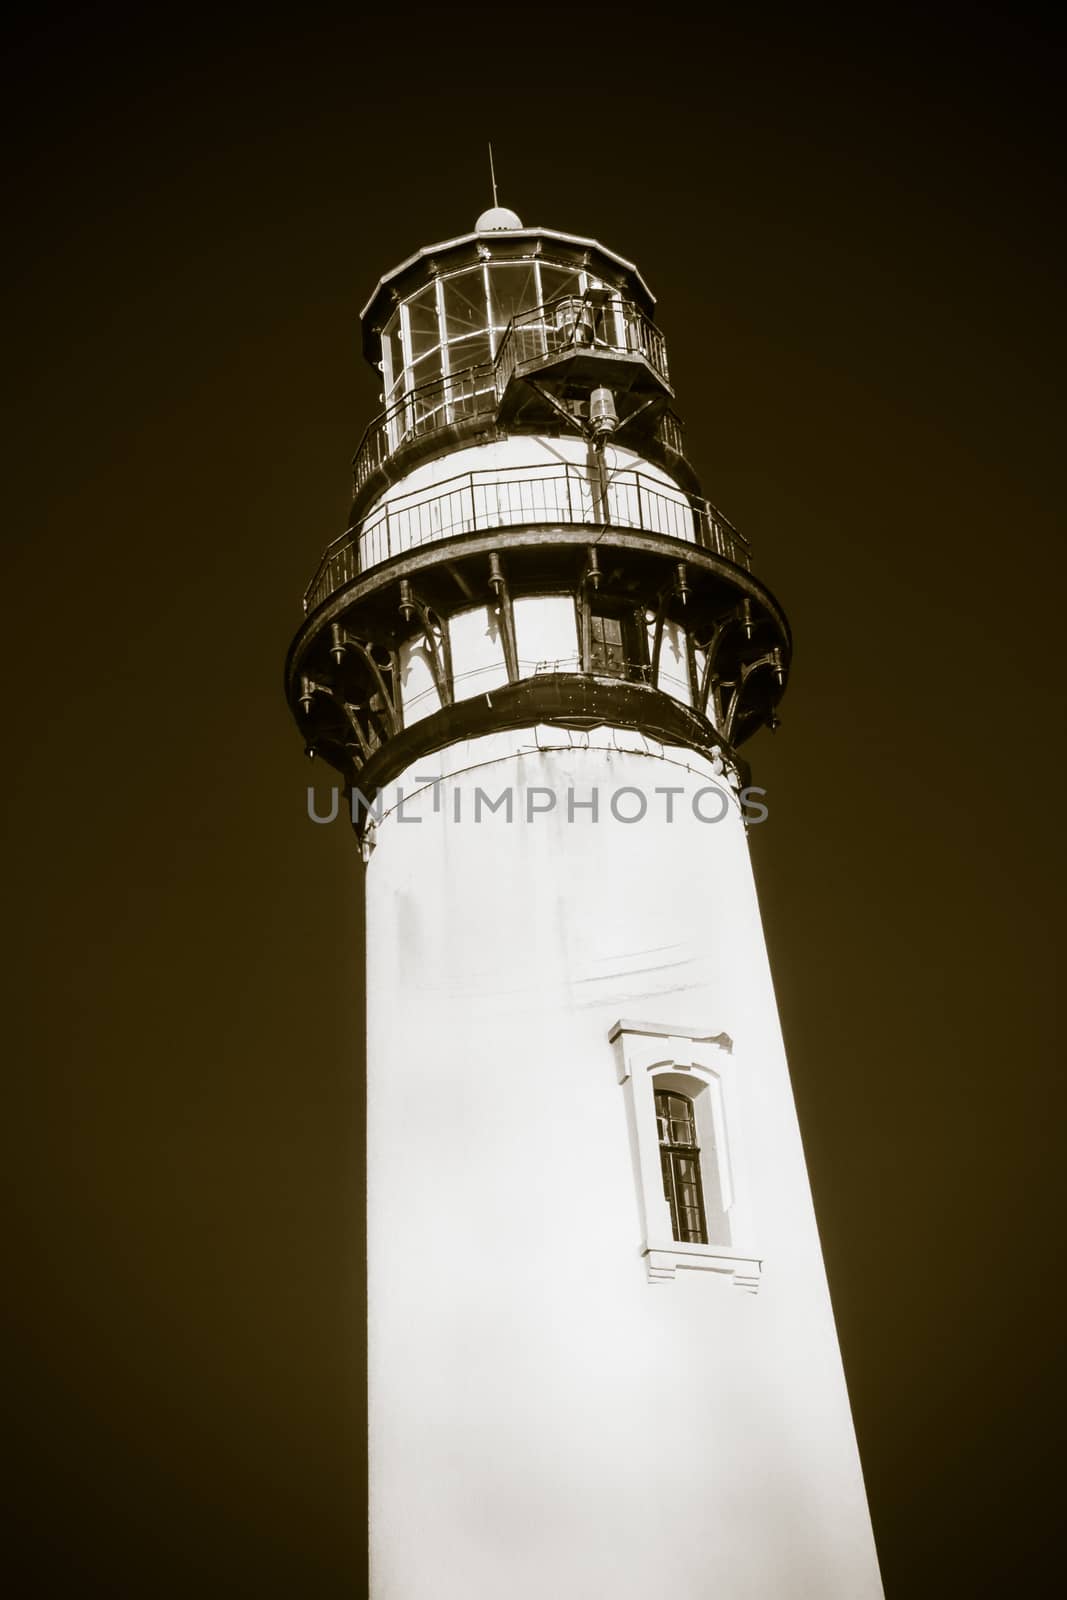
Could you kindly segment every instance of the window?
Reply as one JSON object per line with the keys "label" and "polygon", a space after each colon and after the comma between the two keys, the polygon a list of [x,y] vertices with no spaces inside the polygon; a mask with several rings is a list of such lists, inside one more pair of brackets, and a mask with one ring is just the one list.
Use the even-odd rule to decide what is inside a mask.
{"label": "window", "polygon": [[595,614],[591,615],[591,671],[606,675],[625,676],[627,664],[625,654],[621,619]]}
{"label": "window", "polygon": [[410,299],[406,305],[409,335],[408,353],[414,372],[413,387],[440,372],[440,361],[430,362],[426,359],[436,354],[442,343],[438,316],[436,284],[431,283]]}
{"label": "window", "polygon": [[541,261],[539,267],[541,302],[546,305],[564,297],[576,296],[580,298],[584,291],[587,280],[585,274],[566,267],[557,266]]}
{"label": "window", "polygon": [[539,283],[535,261],[491,265],[489,275],[494,350],[498,349],[509,323],[523,312],[535,310],[539,303]]}
{"label": "window", "polygon": [[669,1206],[674,1240],[690,1243],[707,1243],[707,1236],[699,1148],[693,1102],[687,1096],[667,1091],[656,1091],[655,1096],[664,1196]]}
{"label": "window", "polygon": [[588,657],[588,671],[595,674],[639,681],[646,678],[647,655],[645,649],[645,628],[638,629],[633,608],[611,606],[610,602],[600,602],[589,610]]}
{"label": "window", "polygon": [[754,1245],[752,1215],[739,1120],[739,1072],[729,1035],[652,1021],[619,1020],[608,1034],[616,1049],[616,1073],[624,1091],[635,1182],[640,1246],[650,1284],[673,1280],[678,1271],[706,1273],[731,1280],[740,1290],[755,1293],[763,1267]]}
{"label": "window", "polygon": [[487,273],[480,265],[445,278],[442,284],[442,301],[450,371],[454,374],[487,362],[491,356],[488,312],[486,298]]}

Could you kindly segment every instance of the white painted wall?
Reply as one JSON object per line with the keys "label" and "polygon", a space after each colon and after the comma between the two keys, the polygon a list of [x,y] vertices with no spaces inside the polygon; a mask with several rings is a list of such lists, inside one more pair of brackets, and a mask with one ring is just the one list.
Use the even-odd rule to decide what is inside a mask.
{"label": "white painted wall", "polygon": [[534,675],[539,671],[556,670],[570,673],[580,669],[578,629],[574,598],[568,595],[530,596],[517,598],[513,605],[519,673],[522,678]]}
{"label": "white painted wall", "polygon": [[[548,468],[569,463],[574,466],[584,466],[588,457],[588,444],[575,433],[557,437],[520,434],[511,435],[504,439],[462,447],[418,465],[397,484],[390,486],[368,511],[368,515],[380,505],[398,500],[417,491],[435,487],[459,475],[484,470],[505,472],[519,467]],[[608,469],[636,469],[666,488],[678,488],[665,470],[623,446],[610,443],[606,446]]]}
{"label": "white painted wall", "polygon": [[495,605],[480,605],[455,614],[448,620],[453,666],[455,699],[460,700],[500,687],[508,682],[500,620]]}
{"label": "white painted wall", "polygon": [[441,708],[440,694],[434,680],[428,648],[421,638],[416,637],[403,643],[398,651],[400,667],[399,680],[400,695],[405,725],[409,726]]}
{"label": "white painted wall", "polygon": [[[398,814],[392,788],[367,869],[369,1354],[373,1600],[793,1600],[866,1600],[882,1593],[743,827],[735,805],[717,825],[697,821],[690,796],[715,780],[700,758],[615,729],[584,735],[546,728],[473,740],[419,761],[399,782],[415,795]],[[763,1264],[758,1295],[740,1292],[727,1274],[680,1270],[673,1281],[650,1283],[642,1260],[639,1186],[611,1025],[632,1016],[732,1036],[734,1134],[742,1147],[748,1241]],[[611,816],[607,800],[622,785],[643,790],[649,814],[628,825]],[[472,816],[476,786],[494,797],[513,784],[520,813]],[[553,811],[520,821],[531,786],[558,795]],[[566,790],[585,800],[599,787],[601,816],[566,811]],[[656,786],[682,786],[670,824]],[[435,793],[422,777],[454,773]]]}
{"label": "white painted wall", "polygon": [[[657,687],[667,694],[687,705],[691,705],[692,699],[689,685],[686,652],[686,631],[678,623],[667,621],[663,627],[657,681]],[[649,649],[651,654],[654,632],[654,627],[649,627]]]}

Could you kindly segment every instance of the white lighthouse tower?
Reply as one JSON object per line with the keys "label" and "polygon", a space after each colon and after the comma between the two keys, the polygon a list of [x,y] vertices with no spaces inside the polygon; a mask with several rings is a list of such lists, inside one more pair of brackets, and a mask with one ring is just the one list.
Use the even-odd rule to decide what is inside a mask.
{"label": "white lighthouse tower", "polygon": [[368,1035],[368,1240],[371,1577],[373,1600],[800,1600],[866,1600],[882,1591],[748,853],[745,825],[758,814],[738,748],[774,714],[789,669],[790,631],[775,598],[752,574],[746,542],[706,499],[687,460],[652,295],[635,267],[595,241],[537,227],[496,206],[469,233],[419,251],[382,279],[362,314],[365,352],[384,380],[384,406],[357,451],[352,526],[323,556],[288,663],[288,696],[308,748],[342,772],[366,863]]}

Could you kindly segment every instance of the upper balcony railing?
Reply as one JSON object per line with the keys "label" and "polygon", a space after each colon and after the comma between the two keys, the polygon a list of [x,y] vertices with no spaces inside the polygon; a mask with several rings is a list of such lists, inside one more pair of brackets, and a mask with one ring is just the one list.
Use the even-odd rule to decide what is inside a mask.
{"label": "upper balcony railing", "polygon": [[574,351],[587,350],[642,356],[665,383],[669,383],[665,341],[661,332],[633,302],[614,296],[598,304],[587,297],[565,297],[513,317],[502,339],[495,361],[497,390],[501,396],[517,369],[528,364],[539,364]]}
{"label": "upper balcony railing", "polygon": [[427,543],[472,532],[543,523],[631,528],[694,543],[748,569],[751,563],[746,539],[711,503],[634,469],[617,470],[608,477],[605,503],[597,475],[578,465],[556,465],[468,472],[427,489],[396,497],[329,545],[304,596],[304,612],[310,612],[344,584],[394,555]]}
{"label": "upper balcony railing", "polygon": [[[669,381],[664,336],[633,303],[618,296],[596,304],[587,297],[568,296],[520,314],[510,322],[493,361],[437,378],[410,390],[368,424],[353,461],[354,488],[357,495],[378,468],[403,445],[469,418],[494,418],[509,382],[520,367],[550,362],[571,352],[587,351],[641,356],[665,384]],[[680,425],[673,419],[677,443],[666,433],[662,441],[681,452]]]}
{"label": "upper balcony railing", "polygon": [[401,446],[460,421],[475,417],[494,418],[498,409],[494,363],[487,363],[448,376],[432,380],[411,390],[368,424],[353,461],[354,487],[357,495],[375,471]]}

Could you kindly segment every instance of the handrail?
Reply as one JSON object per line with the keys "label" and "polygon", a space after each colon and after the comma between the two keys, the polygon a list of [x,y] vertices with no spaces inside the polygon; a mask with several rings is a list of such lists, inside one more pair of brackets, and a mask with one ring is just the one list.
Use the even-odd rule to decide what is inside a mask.
{"label": "handrail", "polygon": [[311,612],[342,585],[395,554],[430,542],[479,530],[546,522],[580,526],[601,525],[633,528],[694,543],[748,569],[751,562],[746,538],[708,501],[635,469],[618,469],[608,478],[607,505],[602,504],[598,475],[568,462],[561,471],[556,466],[471,470],[433,486],[433,491],[412,491],[383,504],[378,511],[338,536],[327,548],[304,596],[304,612]]}
{"label": "handrail", "polygon": [[497,402],[494,363],[485,363],[456,373],[433,379],[413,389],[367,424],[353,460],[354,489],[357,494],[372,474],[401,444],[434,431],[453,422],[476,416],[496,416]]}
{"label": "handrail", "polygon": [[634,303],[620,296],[596,304],[588,297],[564,296],[516,315],[508,324],[493,361],[425,381],[403,395],[368,423],[353,459],[354,488],[357,495],[371,476],[401,445],[459,421],[495,414],[501,397],[518,366],[581,348],[641,355],[665,381],[669,381],[664,335]]}
{"label": "handrail", "polygon": [[593,302],[589,297],[565,296],[522,313],[511,320],[496,354],[497,393],[502,395],[517,366],[558,355],[574,349],[610,350],[643,356],[666,383],[669,379],[665,343],[662,333],[634,303],[621,297],[611,297],[602,302]]}

